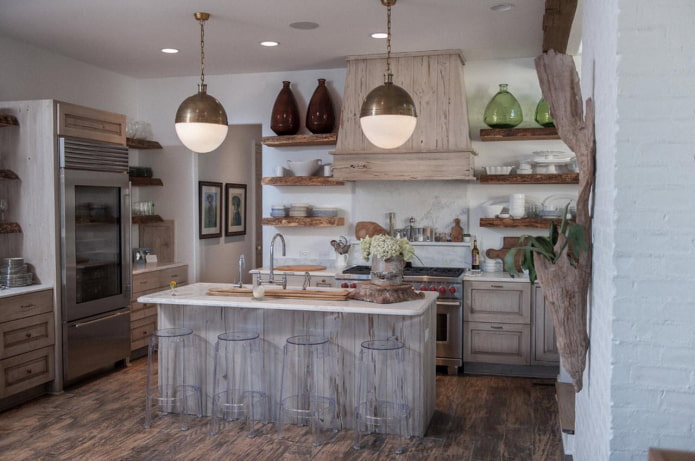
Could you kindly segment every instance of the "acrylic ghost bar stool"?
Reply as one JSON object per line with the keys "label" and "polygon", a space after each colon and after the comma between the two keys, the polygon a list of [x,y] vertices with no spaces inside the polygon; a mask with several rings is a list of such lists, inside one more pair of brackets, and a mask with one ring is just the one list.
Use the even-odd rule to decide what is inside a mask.
{"label": "acrylic ghost bar stool", "polygon": [[357,391],[355,399],[354,426],[355,434],[353,448],[360,450],[363,436],[374,433],[383,434],[396,434],[400,436],[395,453],[402,453],[404,449],[404,444],[408,436],[408,419],[410,415],[410,408],[406,401],[405,358],[405,347],[403,342],[391,339],[363,341],[361,345],[358,362],[358,371],[356,387]]}
{"label": "acrylic ghost bar stool", "polygon": [[[151,335],[148,350],[147,386],[146,391],[145,428],[151,428],[154,403],[162,415],[179,413],[181,430],[187,430],[189,426],[190,413],[202,417],[202,399],[200,375],[198,366],[201,360],[197,353],[198,348],[193,335],[193,330],[189,328],[168,328],[154,331]],[[158,358],[158,367],[153,364],[154,358]]]}
{"label": "acrylic ghost bar stool", "polygon": [[287,424],[311,427],[312,444],[316,446],[333,439],[338,431],[338,426],[335,360],[334,347],[326,337],[318,335],[301,335],[288,338],[284,347],[282,372],[281,391],[278,418],[278,438],[286,438]]}
{"label": "acrylic ghost bar stool", "polygon": [[263,375],[263,357],[262,342],[258,333],[245,331],[231,331],[219,334],[215,347],[213,394],[211,417],[211,431],[213,435],[219,432],[222,424],[240,420],[245,421],[248,437],[255,437],[257,421],[263,424],[267,422],[268,404],[267,393],[265,389],[266,381]]}

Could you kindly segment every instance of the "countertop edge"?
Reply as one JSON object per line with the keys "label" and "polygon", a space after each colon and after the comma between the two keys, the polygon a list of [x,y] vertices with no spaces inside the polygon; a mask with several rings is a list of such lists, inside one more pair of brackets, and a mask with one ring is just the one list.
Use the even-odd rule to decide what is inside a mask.
{"label": "countertop edge", "polygon": [[0,298],[2,298],[26,294],[49,289],[54,289],[53,285],[43,284],[36,284],[23,287],[9,288],[0,290]]}
{"label": "countertop edge", "polygon": [[177,262],[158,262],[156,263],[152,263],[136,266],[134,263],[132,270],[132,274],[135,275],[166,269],[175,267],[179,267],[187,265],[187,263]]}
{"label": "countertop edge", "polygon": [[[393,304],[380,304],[357,300],[339,301],[332,301],[280,298],[267,298],[263,300],[254,300],[249,297],[237,297],[211,296],[206,294],[209,288],[224,288],[237,286],[232,284],[206,283],[196,283],[176,288],[176,295],[172,295],[170,290],[166,290],[141,296],[137,300],[137,302],[176,305],[186,305],[194,307],[234,307],[260,309],[267,309],[326,312],[360,314],[414,316],[422,315],[436,299],[436,293],[425,292],[425,298]],[[326,287],[321,290],[332,290]]]}

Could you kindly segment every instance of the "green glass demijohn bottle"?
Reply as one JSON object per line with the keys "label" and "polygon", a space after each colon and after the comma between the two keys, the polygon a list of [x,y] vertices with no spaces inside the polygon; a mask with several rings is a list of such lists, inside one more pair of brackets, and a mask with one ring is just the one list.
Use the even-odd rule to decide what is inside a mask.
{"label": "green glass demijohn bottle", "polygon": [[518,100],[507,90],[508,84],[499,84],[499,90],[490,101],[487,106],[484,113],[484,123],[492,128],[514,128],[522,122],[523,118],[522,110]]}
{"label": "green glass demijohn bottle", "polygon": [[536,107],[535,116],[535,120],[540,126],[545,127],[554,127],[554,122],[551,116],[548,103],[544,98],[541,98],[538,103]]}

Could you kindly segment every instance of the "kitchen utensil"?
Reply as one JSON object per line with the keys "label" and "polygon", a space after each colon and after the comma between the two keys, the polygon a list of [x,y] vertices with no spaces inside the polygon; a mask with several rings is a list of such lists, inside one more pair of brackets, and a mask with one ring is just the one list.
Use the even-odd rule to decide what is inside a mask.
{"label": "kitchen utensil", "polygon": [[313,159],[311,160],[302,161],[290,160],[287,161],[289,169],[292,171],[295,176],[312,176],[322,164],[322,159]]}
{"label": "kitchen utensil", "polygon": [[[503,237],[503,243],[502,248],[498,249],[487,249],[485,253],[486,257],[490,259],[500,259],[503,261],[508,251],[512,248],[519,246],[519,237]],[[521,262],[523,258],[523,252],[517,252],[515,259],[515,264],[517,271],[521,272]],[[502,270],[506,272],[506,268],[502,263]]]}

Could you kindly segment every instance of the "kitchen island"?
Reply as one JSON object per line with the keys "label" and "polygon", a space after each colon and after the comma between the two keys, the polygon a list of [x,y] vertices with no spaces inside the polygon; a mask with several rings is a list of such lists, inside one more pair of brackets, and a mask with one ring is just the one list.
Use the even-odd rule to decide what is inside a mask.
{"label": "kitchen island", "polygon": [[208,403],[207,415],[211,403],[214,345],[219,334],[233,330],[252,330],[260,333],[264,346],[264,360],[256,370],[264,375],[271,402],[271,419],[275,420],[280,392],[283,347],[288,337],[304,334],[315,334],[327,336],[337,349],[337,368],[338,410],[342,428],[352,428],[357,359],[362,341],[394,337],[406,344],[406,367],[408,402],[412,409],[410,421],[410,435],[422,437],[434,412],[435,396],[435,356],[436,294],[427,292],[422,299],[392,304],[378,304],[354,300],[342,301],[278,298],[255,300],[250,297],[232,297],[207,295],[210,288],[230,288],[232,284],[198,283],[176,288],[174,295],[170,290],[139,297],[138,302],[157,303],[159,328],[187,327],[193,330],[202,355],[203,379],[202,387]]}

